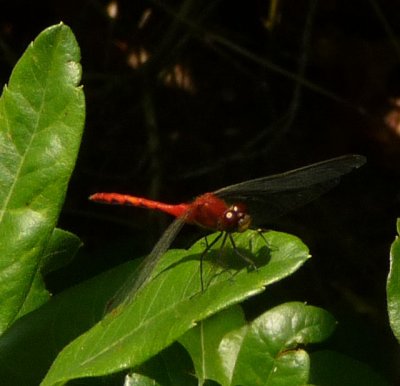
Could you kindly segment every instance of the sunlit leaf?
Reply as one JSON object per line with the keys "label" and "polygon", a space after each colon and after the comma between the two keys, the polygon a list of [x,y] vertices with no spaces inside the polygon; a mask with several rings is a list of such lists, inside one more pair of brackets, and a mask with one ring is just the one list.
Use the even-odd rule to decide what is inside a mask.
{"label": "sunlit leaf", "polygon": [[[390,270],[387,281],[387,294],[388,310],[391,328],[399,343],[400,343],[400,241],[399,236],[397,236],[391,247],[390,258]],[[400,235],[400,220],[397,220],[397,234]]]}
{"label": "sunlit leaf", "polygon": [[[179,250],[171,250],[163,258],[154,279],[143,289],[133,302],[111,311],[103,320],[73,342],[63,350],[53,365],[42,385],[52,385],[74,378],[102,375],[137,366],[156,354],[169,345],[198,322],[211,315],[264,290],[265,286],[275,282],[289,275],[299,268],[309,257],[308,248],[297,238],[287,234],[272,231],[264,233],[262,238],[258,232],[249,231],[235,238],[236,245],[242,251],[246,250],[257,262],[262,263],[257,270],[252,270],[242,263],[234,269],[220,265],[215,261],[206,260],[204,266],[204,275],[207,285],[205,292],[200,292],[199,267],[199,259],[205,247],[204,241],[200,241],[187,251]],[[223,252],[210,251],[209,256],[217,258],[220,254],[225,258],[230,256],[236,260],[241,259],[229,248]]]}
{"label": "sunlit leaf", "polygon": [[0,101],[0,287],[0,332],[2,332],[19,317],[36,307],[40,302],[26,302],[29,294],[32,290],[42,292],[41,299],[46,299],[45,290],[39,274],[42,256],[50,239],[63,203],[68,182],[74,166],[81,139],[84,120],[84,99],[82,90],[78,85],[81,75],[79,48],[71,31],[67,26],[61,24],[45,29],[28,48],[13,70],[9,83],[4,89]]}
{"label": "sunlit leaf", "polygon": [[313,343],[321,342],[331,335],[335,327],[336,323],[332,316],[325,310],[315,307],[306,305],[302,303],[294,302],[278,306],[263,314],[248,325],[226,335],[221,342],[219,347],[223,377],[216,380],[223,385],[264,385],[268,386],[281,385],[303,385],[308,383],[310,360],[304,346]]}

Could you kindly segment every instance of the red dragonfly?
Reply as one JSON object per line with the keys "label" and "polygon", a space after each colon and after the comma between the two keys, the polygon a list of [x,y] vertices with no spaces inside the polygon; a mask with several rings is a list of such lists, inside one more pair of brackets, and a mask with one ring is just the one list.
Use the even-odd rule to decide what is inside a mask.
{"label": "red dragonfly", "polygon": [[127,296],[130,299],[135,296],[138,290],[151,280],[151,274],[159,260],[169,247],[185,223],[193,224],[212,231],[219,231],[224,235],[223,244],[228,236],[233,244],[232,232],[245,232],[253,224],[260,225],[309,202],[313,200],[338,184],[340,177],[363,165],[366,161],[366,157],[359,155],[347,155],[324,161],[283,173],[251,180],[225,187],[214,192],[201,194],[191,202],[176,204],[169,204],[134,196],[116,193],[96,193],[89,197],[90,200],[109,204],[128,205],[156,210],[170,214],[176,218],[164,233],[151,252],[142,263]]}

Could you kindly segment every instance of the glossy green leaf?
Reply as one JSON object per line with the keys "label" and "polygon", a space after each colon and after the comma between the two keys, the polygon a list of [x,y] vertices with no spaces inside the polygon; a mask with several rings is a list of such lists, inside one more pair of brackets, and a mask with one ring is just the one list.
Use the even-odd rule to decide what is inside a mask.
{"label": "glossy green leaf", "polygon": [[[107,374],[139,365],[165,348],[201,320],[264,290],[265,286],[282,279],[297,270],[309,257],[308,249],[298,238],[284,233],[269,231],[261,237],[258,232],[249,231],[234,238],[239,251],[249,253],[259,266],[258,270],[249,270],[229,246],[220,252],[218,244],[208,254],[204,264],[205,292],[200,292],[199,267],[199,259],[205,248],[203,239],[187,251],[172,250],[167,253],[157,267],[157,272],[154,278],[138,295],[133,302],[113,310],[100,322],[65,348],[58,357],[42,385],[61,384],[69,379]],[[235,270],[225,265],[228,256],[241,264],[234,263]],[[209,259],[223,260],[218,263]]]}
{"label": "glossy green leaf", "polygon": [[[400,241],[399,236],[397,236],[391,247],[390,256],[390,269],[387,281],[387,293],[388,311],[390,322],[391,328],[399,343],[400,341]],[[400,218],[397,221],[397,234],[400,235]]]}
{"label": "glossy green leaf", "polygon": [[223,385],[264,385],[268,386],[281,385],[305,385],[308,381],[310,361],[307,353],[302,347],[307,344],[321,342],[331,335],[335,327],[336,323],[332,316],[327,312],[319,308],[295,302],[278,306],[263,314],[248,325],[226,335],[222,340],[219,347],[221,370],[222,377],[216,380]]}
{"label": "glossy green leaf", "polygon": [[41,266],[41,259],[53,232],[65,196],[67,185],[75,163],[80,143],[84,121],[84,99],[82,90],[78,85],[81,75],[79,48],[70,29],[61,24],[49,28],[42,32],[26,51],[13,70],[8,86],[4,88],[0,102],[0,257],[0,332],[2,332],[19,317],[38,304],[25,304],[30,291],[45,291],[38,273]]}

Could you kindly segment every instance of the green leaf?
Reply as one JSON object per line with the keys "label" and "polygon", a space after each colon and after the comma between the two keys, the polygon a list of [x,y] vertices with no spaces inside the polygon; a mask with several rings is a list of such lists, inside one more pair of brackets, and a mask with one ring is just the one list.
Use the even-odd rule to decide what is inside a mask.
{"label": "green leaf", "polygon": [[[391,247],[390,258],[390,269],[387,281],[387,293],[388,311],[390,322],[391,328],[399,343],[400,341],[400,240],[398,235],[396,238]],[[399,236],[400,233],[400,218],[397,221],[397,232]]]}
{"label": "green leaf", "polygon": [[75,163],[82,133],[84,121],[84,97],[81,88],[77,86],[81,78],[80,57],[79,48],[71,31],[67,26],[60,24],[44,30],[26,51],[13,70],[8,87],[5,87],[0,100],[0,254],[1,258],[0,269],[0,332],[2,332],[19,317],[33,308],[33,303],[25,305],[26,300],[33,287],[43,292],[44,288],[38,273],[41,266],[41,259],[53,232],[65,196],[67,185]]}
{"label": "green leaf", "polygon": [[37,308],[49,300],[51,296],[45,287],[43,280],[43,276],[47,273],[56,270],[70,262],[81,245],[81,242],[79,238],[71,233],[57,228],[55,228],[52,234],[41,261],[42,266],[39,271],[37,271],[29,292],[20,311],[20,315],[23,315]]}
{"label": "green leaf", "polygon": [[327,350],[319,351],[310,354],[311,358],[310,381],[317,385],[328,386],[361,386],[390,386],[387,382],[367,365],[345,355],[335,352]]}
{"label": "green leaf", "polygon": [[[131,270],[137,267],[138,261],[129,262],[69,289],[60,294],[55,296],[44,306],[19,319],[0,339],[0,371],[2,383],[9,385],[38,385],[45,375],[57,355],[65,345],[88,329],[103,316],[110,299],[124,281]],[[140,372],[148,375],[165,385],[191,385],[196,381],[192,374],[192,363],[188,354],[179,344],[174,344],[151,359],[139,368]]]}
{"label": "green leaf", "polygon": [[103,317],[109,300],[127,277],[130,269],[134,269],[137,265],[137,261],[132,261],[71,288],[58,295],[52,297],[50,301],[38,309],[18,319],[0,338],[0,364],[1,384],[10,385],[38,385],[45,375],[57,355],[68,343],[87,330]]}
{"label": "green leaf", "polygon": [[127,374],[125,378],[124,386],[161,386],[160,384],[156,382],[152,379],[137,373],[133,373],[131,374]]}
{"label": "green leaf", "polygon": [[[100,322],[65,348],[60,354],[43,382],[43,385],[61,384],[74,378],[103,375],[139,365],[168,346],[199,321],[264,290],[266,286],[284,278],[298,269],[309,257],[308,248],[297,238],[287,234],[272,231],[264,233],[262,238],[258,232],[250,231],[235,237],[235,243],[241,252],[245,250],[257,261],[264,264],[256,270],[250,270],[242,264],[234,270],[229,269],[207,259],[204,263],[204,276],[207,287],[204,292],[200,292],[199,267],[199,259],[205,248],[203,239],[187,251],[173,250],[166,253],[158,266],[154,279],[144,287],[133,301],[113,310]],[[229,247],[219,253],[216,246],[207,256],[213,257],[230,255],[239,261],[238,257]]]}
{"label": "green leaf", "polygon": [[69,264],[82,244],[81,240],[75,235],[70,232],[57,228],[55,228],[47,245],[41,261],[41,271],[44,276],[48,273],[59,269]]}
{"label": "green leaf", "polygon": [[299,346],[321,342],[331,335],[335,327],[336,323],[334,319],[329,313],[322,309],[297,302],[293,302],[278,306],[265,313],[256,319],[249,325],[227,334],[219,345],[220,361],[223,377],[216,380],[223,385],[266,385],[270,386],[277,385],[304,385],[308,381],[310,361],[307,352]]}
{"label": "green leaf", "polygon": [[199,325],[185,333],[182,337],[179,338],[179,342],[184,346],[191,356],[195,367],[197,377],[201,385],[205,379],[212,379],[216,380],[221,379],[220,366],[220,361],[218,349],[221,341],[224,335],[243,326],[246,322],[243,311],[240,306],[236,305],[220,312],[203,321],[199,322]]}
{"label": "green leaf", "polygon": [[200,384],[193,374],[193,364],[189,355],[185,349],[180,344],[175,343],[165,349],[154,357],[147,361],[137,369],[137,373],[148,376],[164,386],[180,386],[178,385],[187,386],[194,386]]}

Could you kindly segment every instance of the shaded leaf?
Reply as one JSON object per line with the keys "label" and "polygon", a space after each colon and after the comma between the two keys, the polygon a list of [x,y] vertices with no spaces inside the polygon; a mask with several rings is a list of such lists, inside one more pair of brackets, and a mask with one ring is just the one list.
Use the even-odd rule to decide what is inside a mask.
{"label": "shaded leaf", "polygon": [[20,318],[0,337],[0,365],[1,383],[8,385],[38,385],[45,375],[57,355],[65,345],[87,330],[103,317],[108,301],[127,277],[130,271],[137,266],[137,261],[132,261],[69,289],[60,294],[53,297],[44,305],[38,309]]}
{"label": "shaded leaf", "polygon": [[42,268],[37,271],[29,292],[21,310],[19,314],[23,315],[28,312],[37,308],[49,300],[51,296],[45,287],[43,277],[47,273],[57,269],[67,264],[74,256],[81,245],[81,242],[79,238],[71,233],[57,228],[55,228],[47,245],[41,261]]}
{"label": "shaded leaf", "polygon": [[179,338],[179,342],[187,349],[191,356],[195,367],[197,378],[201,382],[207,379],[213,379],[217,380],[221,378],[220,372],[221,368],[219,353],[218,351],[219,345],[224,335],[246,324],[244,314],[240,306],[233,306],[214,315],[204,321],[199,322],[199,325],[185,333],[182,337]]}
{"label": "shaded leaf", "polygon": [[65,266],[71,261],[82,244],[81,240],[75,235],[70,232],[57,228],[55,228],[47,245],[41,261],[42,266],[41,271],[44,276],[48,273],[52,272]]}
{"label": "shaded leaf", "polygon": [[145,375],[165,386],[188,386],[192,385],[194,386],[198,385],[198,381],[194,375],[193,370],[193,364],[187,351],[178,343],[175,343],[165,349],[154,357],[147,361],[137,369],[138,373]]}
{"label": "shaded leaf", "polygon": [[333,351],[323,350],[311,354],[311,361],[310,380],[317,385],[330,386],[335,386],[339,385],[344,386],[390,386],[387,382],[370,368],[369,366],[347,356]]}

